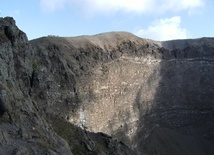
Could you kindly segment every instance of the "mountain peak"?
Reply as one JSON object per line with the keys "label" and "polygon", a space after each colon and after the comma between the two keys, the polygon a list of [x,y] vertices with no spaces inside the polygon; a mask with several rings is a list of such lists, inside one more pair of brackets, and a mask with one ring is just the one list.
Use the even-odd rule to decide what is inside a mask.
{"label": "mountain peak", "polygon": [[112,32],[110,32],[102,33],[94,35],[88,36],[90,35],[86,35],[74,37],[66,37],[66,40],[76,47],[81,47],[86,46],[89,44],[93,44],[93,45],[101,47],[103,49],[107,47],[113,48],[117,46],[120,43],[128,40],[137,43],[141,43],[145,42],[145,40],[136,36],[135,35],[128,32],[116,31]]}

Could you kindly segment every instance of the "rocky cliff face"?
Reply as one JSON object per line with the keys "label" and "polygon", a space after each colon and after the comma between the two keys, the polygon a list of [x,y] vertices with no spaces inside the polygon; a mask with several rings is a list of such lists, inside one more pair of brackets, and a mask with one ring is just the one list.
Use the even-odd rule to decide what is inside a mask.
{"label": "rocky cliff face", "polygon": [[8,18],[0,18],[0,65],[0,114],[1,112],[0,121],[0,150],[1,154],[43,154],[47,153],[51,154],[56,153],[71,154],[70,149],[68,145],[65,140],[64,140],[55,133],[40,114],[39,110],[37,107],[36,102],[32,100],[29,94],[30,84],[34,70],[32,66],[32,60],[34,53],[31,46],[29,44],[26,35],[16,27],[15,22],[12,18],[6,17]]}
{"label": "rocky cliff face", "polygon": [[0,72],[1,83],[0,106],[0,128],[1,132],[0,139],[0,149],[7,154],[17,153],[21,155],[23,150],[29,154],[42,154],[46,153],[53,154],[130,154],[214,154],[214,137],[214,122],[213,118],[214,98],[214,38],[204,38],[192,40],[183,40],[160,42],[139,38],[129,33],[123,32],[114,32],[101,34],[93,36],[83,36],[70,38],[56,37],[45,37],[28,42],[25,34],[17,28],[12,18],[0,18],[0,61],[1,65]]}
{"label": "rocky cliff face", "polygon": [[[54,94],[48,94],[48,91],[43,86],[50,86],[46,80],[40,79],[40,76],[45,73],[42,69],[42,65],[45,64],[45,57],[42,59],[34,48],[29,43],[25,34],[17,28],[13,19],[9,17],[5,18],[0,18],[0,98],[0,154],[14,154],[18,155],[29,154],[52,154],[50,155],[63,154],[67,155],[76,154],[128,154],[134,154],[129,148],[122,143],[117,142],[116,140],[106,134],[100,133],[95,134],[74,126],[67,121],[56,115],[58,110],[63,111],[64,106],[57,106],[63,109],[57,109],[57,107],[50,109],[50,105],[46,103],[46,97],[50,98],[47,101],[47,102],[59,99],[57,94],[64,92],[59,90],[59,80],[63,79],[63,75],[59,74],[58,75],[54,74],[55,82],[58,85],[53,85],[56,89],[52,89]],[[53,63],[53,68],[58,71],[60,64],[58,57],[54,57],[49,61]],[[51,112],[48,113],[44,112],[44,107],[49,107],[45,109]],[[55,55],[54,48],[53,50],[53,55]],[[55,72],[54,69],[50,72]],[[56,100],[57,103],[60,100]]]}

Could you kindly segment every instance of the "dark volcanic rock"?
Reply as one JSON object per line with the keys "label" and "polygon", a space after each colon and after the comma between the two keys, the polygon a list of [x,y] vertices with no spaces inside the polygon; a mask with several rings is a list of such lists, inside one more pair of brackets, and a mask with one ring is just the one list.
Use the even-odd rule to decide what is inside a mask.
{"label": "dark volcanic rock", "polygon": [[[46,83],[51,83],[48,89],[44,86],[42,90],[46,89],[50,97],[46,97],[46,104],[42,103],[44,110],[48,113],[62,116],[73,124],[90,131],[107,133],[123,142],[134,150],[139,154],[145,153],[152,154],[191,154],[193,148],[200,154],[213,154],[213,148],[208,146],[213,146],[213,134],[212,130],[214,123],[212,118],[213,114],[214,85],[213,84],[213,60],[214,52],[213,39],[204,38],[196,40],[186,40],[166,42],[155,42],[139,38],[131,34],[120,32],[115,32],[91,36],[85,36],[73,38],[63,38],[59,37],[51,38],[43,38],[31,41],[32,45],[37,48],[37,55],[42,56],[37,58],[39,63],[46,73],[39,73],[40,79]],[[61,68],[53,72],[50,71],[57,68]],[[49,49],[50,46],[59,47]],[[190,149],[182,146],[191,146]],[[55,55],[53,60],[53,50]],[[46,63],[43,64],[44,57]],[[164,135],[162,131],[167,131]],[[172,135],[172,141],[169,140]],[[51,81],[48,77],[52,77]],[[182,142],[185,140],[186,144]]]}
{"label": "dark volcanic rock", "polygon": [[32,64],[34,52],[28,42],[26,35],[16,27],[15,22],[12,18],[7,17],[5,18],[0,18],[0,35],[1,39],[0,46],[0,114],[0,154],[68,154],[72,154],[68,145],[65,140],[60,137],[51,129],[46,121],[37,108],[36,103],[30,97],[28,93],[30,88],[30,77],[33,71]]}
{"label": "dark volcanic rock", "polygon": [[[111,142],[111,138],[102,138],[102,135],[88,132],[78,127],[72,125],[66,120],[62,119],[60,115],[56,116],[57,112],[64,113],[63,110],[67,108],[67,107],[63,105],[48,110],[51,112],[47,112],[50,105],[46,101],[53,101],[58,98],[58,94],[62,93],[63,89],[75,92],[75,98],[70,97],[70,93],[65,99],[65,105],[70,104],[71,101],[79,100],[74,83],[76,76],[66,72],[67,68],[66,69],[58,54],[62,54],[58,45],[50,44],[46,47],[42,45],[50,52],[47,59],[45,55],[45,51],[38,53],[29,43],[25,34],[16,27],[15,22],[13,18],[7,17],[5,18],[0,18],[0,101],[0,154],[14,154],[18,155],[25,154],[49,154],[53,155],[58,154],[62,155],[79,154],[77,155],[86,154],[104,154],[126,155],[134,154],[129,148],[117,142]],[[81,74],[86,71],[86,67],[73,70],[76,73]],[[50,78],[52,80],[48,82],[42,78]],[[50,68],[43,68],[43,65],[50,65]],[[46,69],[51,73],[48,77]],[[86,59],[84,56],[80,55],[82,59]],[[49,93],[48,90],[55,91]],[[110,149],[107,144],[111,145]],[[69,65],[72,69],[72,64]],[[40,75],[47,75],[43,77]],[[57,92],[59,87],[61,89]]]}
{"label": "dark volcanic rock", "polygon": [[108,154],[122,155],[140,154],[201,154],[213,155],[214,151],[214,122],[213,118],[214,100],[214,38],[204,38],[192,40],[181,40],[158,42],[140,38],[126,32],[117,32],[105,33],[93,36],[83,36],[70,38],[58,37],[44,37],[28,42],[26,35],[17,28],[13,19],[8,18],[0,18],[0,107],[0,152],[4,154],[91,154],[103,155]]}

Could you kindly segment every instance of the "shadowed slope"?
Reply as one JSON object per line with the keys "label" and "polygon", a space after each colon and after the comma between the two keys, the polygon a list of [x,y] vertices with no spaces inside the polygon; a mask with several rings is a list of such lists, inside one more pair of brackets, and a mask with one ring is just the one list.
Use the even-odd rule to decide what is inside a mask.
{"label": "shadowed slope", "polygon": [[[57,37],[37,39],[31,42],[33,46],[37,48],[39,57],[35,58],[47,72],[39,74],[40,78],[44,80],[46,84],[51,83],[49,89],[42,87],[42,90],[46,90],[49,92],[62,92],[58,94],[52,93],[53,97],[46,97],[47,104],[42,103],[41,107],[45,106],[46,111],[55,115],[60,115],[73,124],[90,131],[99,132],[101,131],[112,135],[133,149],[139,154],[145,153],[152,154],[190,154],[193,148],[201,154],[212,154],[213,150],[211,147],[213,143],[213,138],[207,139],[206,137],[213,137],[211,129],[213,125],[213,90],[214,86],[212,85],[213,69],[214,43],[212,38],[204,38],[193,40],[184,40],[160,42],[139,38],[131,34],[122,32],[112,32],[91,36],[84,36],[67,38]],[[51,82],[48,80],[47,75],[55,78]],[[47,63],[42,63],[45,59]],[[58,67],[58,71],[53,69]],[[209,119],[209,124],[205,121]],[[183,145],[182,141],[187,141]],[[43,59],[39,59],[42,55]],[[204,137],[199,135],[207,135]]]}
{"label": "shadowed slope", "polygon": [[130,148],[140,155],[145,154],[162,154],[166,155],[195,154],[213,154],[214,136],[213,132],[214,124],[213,114],[214,104],[214,59],[214,42],[213,38],[204,38],[193,40],[184,40],[160,42],[140,38],[125,32],[113,32],[100,34],[92,36],[70,37],[44,37],[28,42],[26,35],[15,26],[15,21],[11,18],[0,18],[0,114],[0,145],[1,153],[6,154],[97,154],[134,155]]}

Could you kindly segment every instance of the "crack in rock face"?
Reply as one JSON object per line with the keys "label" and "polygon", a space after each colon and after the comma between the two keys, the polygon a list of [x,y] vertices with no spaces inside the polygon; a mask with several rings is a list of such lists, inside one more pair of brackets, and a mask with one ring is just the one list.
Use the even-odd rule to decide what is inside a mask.
{"label": "crack in rock face", "polygon": [[7,110],[5,106],[5,104],[0,97],[0,116],[2,116]]}

